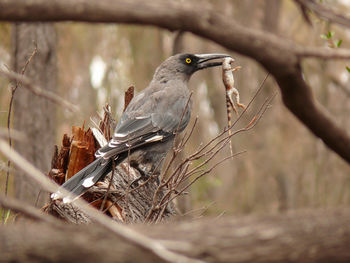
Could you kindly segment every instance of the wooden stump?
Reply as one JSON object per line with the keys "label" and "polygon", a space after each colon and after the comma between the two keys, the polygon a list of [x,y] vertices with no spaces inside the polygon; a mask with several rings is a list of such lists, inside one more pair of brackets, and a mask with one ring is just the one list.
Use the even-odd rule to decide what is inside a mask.
{"label": "wooden stump", "polygon": [[[141,177],[140,173],[135,169],[129,165],[127,159],[116,167],[113,168],[111,173],[107,175],[105,179],[89,189],[82,197],[94,207],[104,212],[115,220],[123,223],[156,222],[162,221],[176,214],[172,202],[169,202],[169,192],[167,188],[164,184],[158,184],[159,179],[159,174],[155,174],[148,178],[142,179],[136,183],[130,184]],[[54,180],[57,184],[62,184],[76,173],[93,161],[95,159],[94,154],[99,147],[100,142],[96,140],[91,130],[84,131],[84,126],[82,127],[72,127],[72,139],[65,134],[62,140],[62,146],[59,152],[57,145],[52,160],[52,167],[48,176]],[[90,223],[90,219],[74,205],[65,203],[60,200],[52,201],[44,207],[44,211],[57,217],[72,223]],[[104,137],[105,141],[109,141],[115,122],[111,117],[108,105],[105,108],[105,113],[99,124],[99,130],[100,134],[96,137]],[[168,198],[163,198],[166,194]]]}

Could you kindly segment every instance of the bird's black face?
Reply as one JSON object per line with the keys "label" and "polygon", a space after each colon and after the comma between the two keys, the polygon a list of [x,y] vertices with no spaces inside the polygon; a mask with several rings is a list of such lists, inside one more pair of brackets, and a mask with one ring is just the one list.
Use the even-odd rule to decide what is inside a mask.
{"label": "bird's black face", "polygon": [[[181,54],[179,55],[178,56],[179,61],[182,65],[181,69],[182,68],[186,74],[190,75],[199,70],[211,67],[220,66],[222,65],[222,61],[221,59],[226,57],[230,57],[230,55],[224,54]],[[215,60],[220,60],[218,61],[213,61]]]}

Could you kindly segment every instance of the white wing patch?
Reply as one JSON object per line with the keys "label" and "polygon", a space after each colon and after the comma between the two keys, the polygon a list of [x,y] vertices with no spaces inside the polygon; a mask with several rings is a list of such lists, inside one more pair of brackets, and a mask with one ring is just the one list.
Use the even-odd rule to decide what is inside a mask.
{"label": "white wing patch", "polygon": [[121,133],[114,133],[114,136],[117,137],[125,137],[129,134]]}
{"label": "white wing patch", "polygon": [[94,185],[95,183],[93,181],[93,177],[89,177],[85,179],[82,184],[85,188],[88,188]]}
{"label": "white wing patch", "polygon": [[165,136],[160,135],[156,135],[144,141],[147,142],[153,142],[162,140],[164,137]]}
{"label": "white wing patch", "polygon": [[142,119],[146,119],[150,117],[148,116],[139,116],[134,118],[139,120]]}
{"label": "white wing patch", "polygon": [[114,147],[119,144],[123,143],[125,141],[120,141],[113,139],[108,143],[109,148],[110,147]]}

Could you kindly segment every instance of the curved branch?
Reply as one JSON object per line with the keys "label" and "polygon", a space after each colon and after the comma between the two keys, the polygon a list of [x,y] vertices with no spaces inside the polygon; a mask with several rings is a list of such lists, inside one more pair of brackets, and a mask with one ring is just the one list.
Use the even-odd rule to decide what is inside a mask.
{"label": "curved branch", "polygon": [[[349,52],[340,50],[330,51],[324,48],[319,48],[315,51],[304,49],[290,41],[284,40],[269,33],[243,27],[227,17],[217,12],[191,5],[187,2],[162,1],[158,0],[147,1],[139,0],[102,0],[98,1],[84,0],[54,0],[50,1],[40,0],[0,0],[0,20],[5,21],[74,21],[146,24],[161,27],[166,29],[188,31],[214,41],[231,50],[253,58],[263,65],[275,78],[281,89],[284,103],[314,134],[323,140],[328,147],[337,153],[345,160],[350,163],[350,136],[337,125],[315,102],[310,88],[301,76],[300,59],[304,57],[343,58],[349,58]],[[325,51],[329,55],[322,55]]]}

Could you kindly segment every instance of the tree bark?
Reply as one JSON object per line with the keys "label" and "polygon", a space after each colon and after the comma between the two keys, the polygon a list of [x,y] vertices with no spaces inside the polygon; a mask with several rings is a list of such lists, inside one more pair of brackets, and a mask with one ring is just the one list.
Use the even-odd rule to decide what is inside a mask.
{"label": "tree bark", "polygon": [[[350,262],[350,227],[348,223],[350,219],[350,209],[344,208],[325,211],[295,213],[287,215],[280,215],[260,217],[224,218],[213,220],[205,220],[149,226],[141,225],[133,225],[135,229],[149,237],[157,240],[168,249],[191,258],[199,259],[205,262],[312,262]],[[0,227],[0,262],[79,262],[83,260],[89,262],[166,262],[158,258],[154,254],[95,225],[81,226],[62,224],[27,223]]]}
{"label": "tree bark", "polygon": [[[55,132],[54,128],[56,116],[55,107],[51,102],[44,98],[36,96],[26,89],[20,87],[20,84],[14,95],[14,103],[13,128],[24,134],[26,140],[22,142],[16,142],[13,147],[29,161],[42,171],[46,173],[49,169],[50,159],[55,141]],[[23,24],[14,24],[13,31],[13,68],[17,73],[21,71],[33,50],[37,45],[37,53],[33,58],[24,73],[37,85],[48,91],[54,91],[56,88],[56,33],[53,25],[36,23],[34,24]],[[20,171],[16,171],[15,176],[15,194],[18,199],[27,201],[33,204],[35,203],[39,193],[39,188],[37,184],[24,175]],[[41,196],[38,204],[42,204],[46,196]]]}

